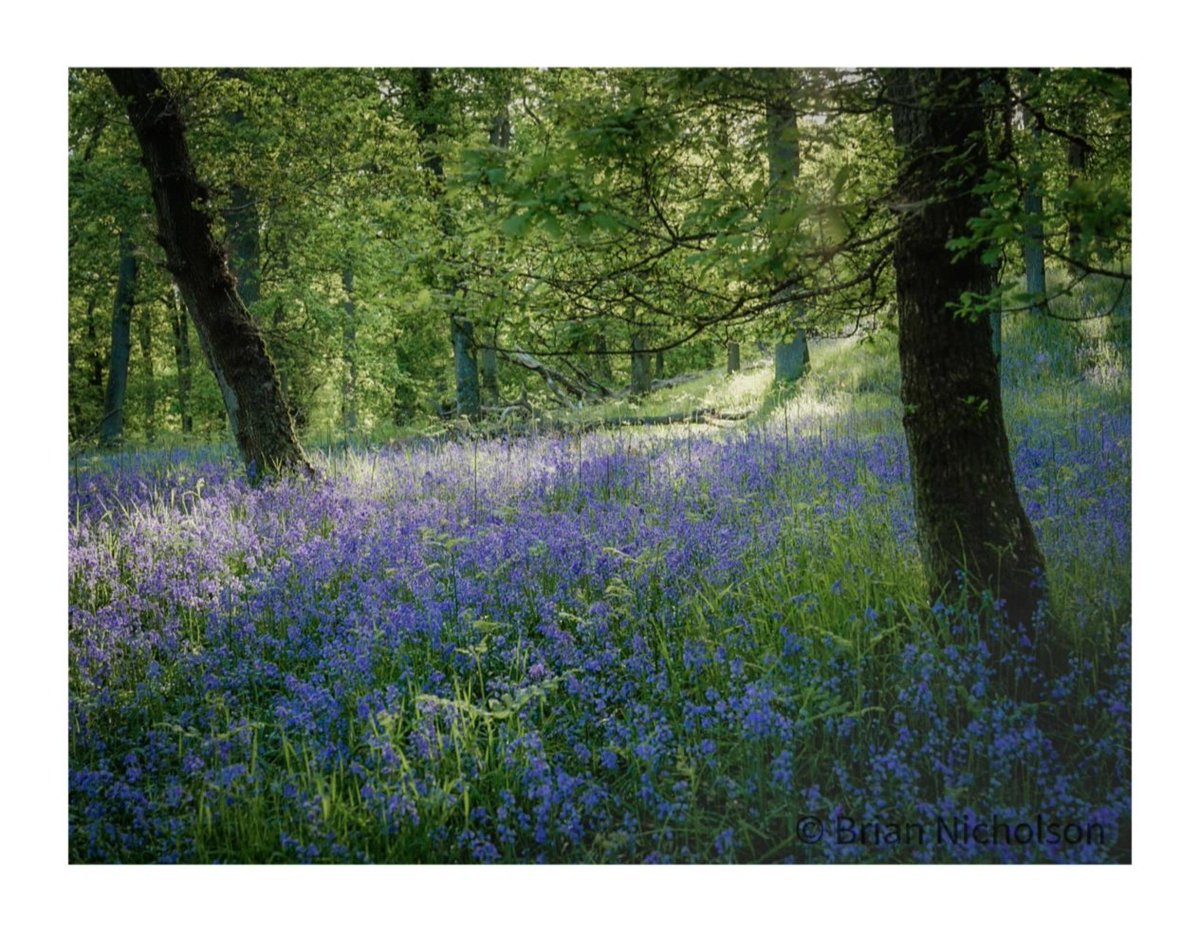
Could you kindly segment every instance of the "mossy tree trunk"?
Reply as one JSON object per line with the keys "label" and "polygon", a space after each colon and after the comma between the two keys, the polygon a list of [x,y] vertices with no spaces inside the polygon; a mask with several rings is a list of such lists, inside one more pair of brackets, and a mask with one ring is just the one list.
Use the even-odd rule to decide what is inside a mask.
{"label": "mossy tree trunk", "polygon": [[141,147],[143,163],[148,170],[161,241],[169,269],[192,318],[203,351],[217,380],[239,451],[252,479],[293,471],[313,472],[297,437],[275,370],[263,339],[239,295],[222,246],[215,237],[204,188],[199,184],[186,143],[185,128],[177,103],[155,69],[107,69],[107,74],[116,91],[125,99],[128,115]]}

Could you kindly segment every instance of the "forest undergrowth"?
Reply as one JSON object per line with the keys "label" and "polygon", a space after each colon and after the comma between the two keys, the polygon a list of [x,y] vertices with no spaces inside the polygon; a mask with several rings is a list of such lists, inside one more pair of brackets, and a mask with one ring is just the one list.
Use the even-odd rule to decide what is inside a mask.
{"label": "forest undergrowth", "polygon": [[[1046,555],[1052,601],[1039,621],[1069,644],[1068,663],[1050,677],[1018,645],[1001,658],[989,651],[1000,615],[928,602],[915,539],[892,339],[816,344],[813,370],[798,390],[735,426],[680,425],[482,440],[469,438],[320,454],[321,479],[249,488],[232,453],[147,451],[75,464],[69,494],[69,855],[73,862],[1108,862],[1130,860],[1130,389],[1127,351],[1104,321],[1081,325],[1016,320],[1005,326],[1005,405],[1018,488]],[[696,397],[733,383],[742,377],[706,379]]]}

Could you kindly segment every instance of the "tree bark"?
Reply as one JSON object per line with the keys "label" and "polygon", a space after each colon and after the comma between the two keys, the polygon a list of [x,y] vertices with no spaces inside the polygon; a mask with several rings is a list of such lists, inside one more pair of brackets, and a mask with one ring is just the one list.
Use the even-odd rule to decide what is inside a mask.
{"label": "tree bark", "polygon": [[495,346],[498,339],[497,326],[491,325],[490,346],[478,348],[478,358],[480,369],[480,383],[483,396],[490,405],[498,404],[500,397],[500,391],[498,375],[498,358]]}
{"label": "tree bark", "polygon": [[594,338],[594,371],[597,378],[603,381],[611,383],[613,379],[613,372],[606,337],[603,333],[597,333]]}
{"label": "tree bark", "polygon": [[640,333],[635,333],[631,340],[631,377],[630,388],[633,395],[645,395],[651,391],[652,383],[650,354],[645,348],[644,339]]}
{"label": "tree bark", "polygon": [[[797,134],[797,114],[793,102],[785,92],[767,100],[766,111],[767,145],[769,178],[768,198],[778,202],[786,198],[787,191],[794,183],[799,171],[799,146]],[[809,353],[806,335],[801,322],[804,310],[798,300],[789,304],[789,317],[794,329],[793,336],[777,343],[775,350],[775,382],[795,382],[805,375],[809,366]]]}
{"label": "tree bark", "polygon": [[128,236],[123,230],[119,235],[119,260],[117,285],[112,321],[108,376],[104,399],[104,408],[100,430],[101,445],[110,446],[118,444],[122,438],[124,407],[127,391],[128,370],[131,348],[131,320],[137,283],[138,263]]}
{"label": "tree bark", "polygon": [[903,157],[898,184],[903,213],[894,252],[898,308],[903,420],[909,454],[919,540],[933,599],[974,596],[983,589],[1004,601],[1010,623],[1029,623],[1044,592],[1044,559],[1016,490],[1003,416],[998,366],[991,348],[988,318],[954,313],[964,292],[987,293],[994,287],[995,273],[976,253],[952,257],[946,247],[947,240],[968,234],[968,222],[983,210],[983,200],[975,192],[987,169],[983,108],[979,92],[979,71],[904,69],[886,74],[887,92],[892,101],[894,137]]}
{"label": "tree bark", "polygon": [[790,383],[798,381],[807,373],[810,363],[809,349],[805,333],[801,329],[792,340],[776,344],[774,353],[775,383]]}
{"label": "tree bark", "polygon": [[727,343],[727,360],[726,369],[727,375],[731,375],[741,369],[740,350],[740,344],[734,340]]}
{"label": "tree bark", "polygon": [[1023,118],[1029,127],[1032,140],[1032,153],[1023,200],[1025,219],[1025,235],[1023,245],[1024,262],[1026,274],[1026,291],[1032,296],[1031,309],[1036,314],[1043,315],[1047,314],[1046,301],[1046,279],[1043,216],[1043,174],[1040,161],[1041,129],[1040,118],[1035,116],[1026,108]]}
{"label": "tree bark", "polygon": [[220,387],[229,421],[248,472],[253,480],[296,470],[310,475],[313,471],[296,436],[275,369],[261,335],[240,298],[224,252],[214,236],[204,188],[199,184],[186,144],[184,126],[177,103],[154,69],[107,69],[108,78],[125,102],[149,175],[159,228],[159,238],[167,257],[167,264],[192,318],[202,348]]}
{"label": "tree bark", "polygon": [[451,337],[454,351],[456,382],[456,406],[459,414],[472,419],[477,418],[481,411],[480,389],[478,367],[475,354],[474,333],[474,325],[468,318],[455,315],[451,320]]}

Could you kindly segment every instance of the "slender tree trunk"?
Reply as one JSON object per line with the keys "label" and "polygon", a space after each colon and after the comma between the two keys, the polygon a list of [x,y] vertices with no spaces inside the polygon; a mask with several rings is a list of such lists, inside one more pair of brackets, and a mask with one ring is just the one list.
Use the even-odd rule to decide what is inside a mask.
{"label": "slender tree trunk", "polygon": [[[101,342],[97,336],[96,329],[95,310],[98,297],[93,293],[89,298],[85,318],[85,332],[87,339],[87,368],[91,402],[99,408],[103,420],[105,391],[105,370],[104,355],[101,349]],[[90,436],[96,428],[95,421],[87,426],[86,434]]]}
{"label": "slender tree trunk", "polygon": [[176,366],[176,381],[182,434],[189,435],[193,432],[193,417],[191,407],[192,372],[191,363],[191,352],[187,311],[180,301],[176,291],[172,289],[168,297],[168,306],[171,320]]}
{"label": "slender tree trunk", "polygon": [[665,358],[664,351],[660,349],[655,352],[654,369],[654,379],[665,379]]}
{"label": "slender tree trunk", "polygon": [[1029,623],[1044,590],[1044,559],[1016,490],[1002,409],[998,366],[990,345],[988,319],[955,314],[963,292],[986,293],[993,288],[996,273],[973,254],[952,258],[945,245],[949,239],[968,234],[968,223],[985,206],[975,191],[988,169],[979,71],[903,69],[886,73],[887,94],[892,101],[894,136],[902,155],[898,198],[905,206],[894,255],[899,316],[901,389],[919,540],[934,599],[986,590],[1004,600],[1010,623]]}
{"label": "slender tree trunk", "polygon": [[124,408],[127,390],[128,369],[131,349],[131,320],[137,283],[138,263],[129,237],[123,230],[119,235],[119,261],[117,287],[113,313],[107,385],[104,398],[104,408],[100,431],[101,445],[110,446],[119,443],[122,437]]}
{"label": "slender tree trunk", "polygon": [[153,441],[156,435],[156,425],[155,420],[157,403],[153,354],[152,323],[151,310],[154,305],[150,303],[145,303],[139,318],[139,340],[145,384],[143,396],[143,411],[145,423],[144,431],[148,441]]}
{"label": "slender tree trunk", "polygon": [[739,371],[741,367],[740,350],[740,344],[736,341],[729,341],[726,346],[727,354],[726,370],[728,376]]}
{"label": "slender tree trunk", "polygon": [[635,332],[632,337],[631,344],[631,390],[634,395],[644,395],[650,392],[652,386],[651,369],[651,355],[645,348],[645,342],[643,336],[639,333]]}
{"label": "slender tree trunk", "polygon": [[106,71],[117,92],[125,98],[130,121],[137,136],[149,177],[159,225],[159,237],[167,257],[167,264],[192,317],[203,350],[220,387],[233,433],[252,480],[286,471],[313,472],[296,435],[275,369],[262,337],[239,296],[223,250],[213,235],[211,218],[206,209],[206,192],[197,181],[177,103],[154,69],[110,69]]}
{"label": "slender tree trunk", "polygon": [[[489,346],[477,348],[477,353],[482,397],[491,405],[499,404],[500,396],[498,357],[495,347],[498,341],[498,325],[493,323],[487,327]],[[494,117],[489,132],[489,145],[502,154],[502,158],[506,159],[511,139],[511,123],[508,113],[508,105],[507,100],[504,105]],[[485,195],[484,202],[486,209],[493,210],[497,207],[494,199]]]}
{"label": "slender tree trunk", "polygon": [[[789,94],[781,93],[767,101],[766,116],[769,180],[768,197],[777,202],[785,199],[799,172],[799,146],[797,134],[797,114]],[[794,334],[788,339],[777,343],[775,350],[775,382],[780,383],[796,382],[805,375],[809,367],[809,352],[806,335],[802,325],[803,309],[799,301],[794,299],[789,306],[789,316]]]}
{"label": "slender tree trunk", "polygon": [[[423,151],[423,163],[429,174],[431,196],[436,206],[444,245],[448,250],[454,242],[453,218],[445,194],[443,161],[437,146],[440,129],[434,99],[434,74],[431,68],[418,68],[413,71],[417,111],[416,118],[418,135]],[[455,307],[466,292],[465,284],[453,282],[444,270],[436,270],[432,283],[442,291],[452,308],[449,316],[450,337],[454,352],[456,387],[456,406],[458,413],[474,419],[480,412],[480,391],[475,353],[472,322]]]}
{"label": "slender tree trunk", "polygon": [[1043,174],[1040,159],[1040,152],[1042,127],[1039,119],[1027,109],[1023,113],[1032,138],[1032,156],[1028,171],[1029,177],[1024,191],[1023,204],[1026,226],[1023,250],[1026,275],[1026,290],[1032,297],[1031,308],[1034,314],[1046,315],[1046,278],[1043,218]]}
{"label": "slender tree trunk", "polygon": [[611,360],[606,337],[603,333],[599,333],[594,336],[593,344],[595,352],[595,374],[598,379],[611,383],[613,379],[612,361]]}
{"label": "slender tree trunk", "polygon": [[[1076,103],[1068,109],[1068,130],[1071,136],[1067,143],[1068,189],[1084,176],[1086,169],[1086,149],[1083,139],[1085,120],[1085,115],[1081,105]],[[1079,259],[1082,246],[1081,220],[1077,209],[1072,205],[1067,212],[1068,234],[1068,255],[1073,259]]]}
{"label": "slender tree trunk", "polygon": [[352,265],[348,262],[344,267],[342,276],[344,293],[342,337],[343,376],[342,383],[342,417],[344,434],[349,441],[356,437],[358,428],[357,311],[354,296],[354,277]]}

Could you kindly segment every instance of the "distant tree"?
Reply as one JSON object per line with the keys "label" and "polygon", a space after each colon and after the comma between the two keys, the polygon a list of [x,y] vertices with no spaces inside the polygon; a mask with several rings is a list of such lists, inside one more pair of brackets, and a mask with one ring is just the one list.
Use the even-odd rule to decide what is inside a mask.
{"label": "distant tree", "polygon": [[159,228],[159,239],[167,256],[167,264],[194,322],[202,348],[220,387],[228,418],[246,467],[254,478],[293,471],[313,471],[296,436],[275,369],[259,331],[238,294],[223,248],[215,237],[205,189],[200,185],[186,144],[184,123],[176,100],[155,69],[107,69],[106,73],[117,93],[123,97],[148,172]]}
{"label": "distant tree", "polygon": [[108,375],[105,393],[104,412],[100,428],[100,440],[104,446],[113,446],[121,440],[124,426],[124,407],[126,398],[131,347],[131,322],[137,282],[138,262],[129,236],[123,231],[119,234],[120,253],[117,288],[112,320]]}
{"label": "distant tree", "polygon": [[985,205],[978,191],[989,168],[981,71],[945,69],[904,69],[885,73],[885,89],[891,101],[894,137],[902,157],[898,183],[900,220],[894,255],[898,309],[903,420],[909,454],[919,541],[934,599],[987,591],[1004,600],[1010,622],[1029,622],[1043,593],[1045,561],[1016,489],[1002,409],[998,362],[990,346],[988,316],[963,305],[964,295],[989,295],[995,286],[995,268],[984,261],[978,249],[951,254],[946,242],[964,236]]}
{"label": "distant tree", "polygon": [[466,288],[466,282],[457,280],[452,270],[457,266],[453,254],[461,240],[461,233],[455,229],[453,212],[447,195],[444,160],[441,150],[442,137],[448,117],[443,112],[434,68],[418,68],[413,71],[415,123],[422,150],[423,164],[428,174],[428,191],[437,213],[440,241],[436,251],[442,258],[442,262],[429,262],[431,284],[440,291],[449,307],[450,339],[454,354],[456,393],[456,406],[458,413],[473,418],[481,413],[481,396],[473,321],[460,305]]}
{"label": "distant tree", "polygon": [[1041,150],[1042,138],[1042,117],[1025,105],[1021,110],[1022,121],[1030,134],[1029,157],[1026,168],[1023,191],[1023,208],[1026,219],[1023,242],[1023,256],[1026,280],[1026,291],[1032,296],[1031,304],[1033,312],[1044,315],[1047,311],[1046,300],[1046,263],[1044,243],[1043,200],[1044,181]]}
{"label": "distant tree", "polygon": [[186,435],[193,432],[193,417],[190,400],[192,392],[191,351],[187,310],[179,300],[177,290],[172,288],[167,297],[177,378],[177,392],[181,431]]}
{"label": "distant tree", "polygon": [[[769,177],[768,199],[777,204],[786,204],[796,183],[799,172],[799,146],[797,132],[797,111],[786,86],[787,72],[783,71],[780,77],[785,86],[775,90],[766,103],[766,130]],[[799,299],[793,298],[788,301],[787,313],[792,336],[776,343],[774,355],[775,367],[774,378],[777,383],[792,383],[803,377],[808,370],[810,356],[806,334],[801,323],[803,309]],[[793,287],[785,287],[788,292],[798,291]],[[777,238],[779,231],[772,231]]]}

